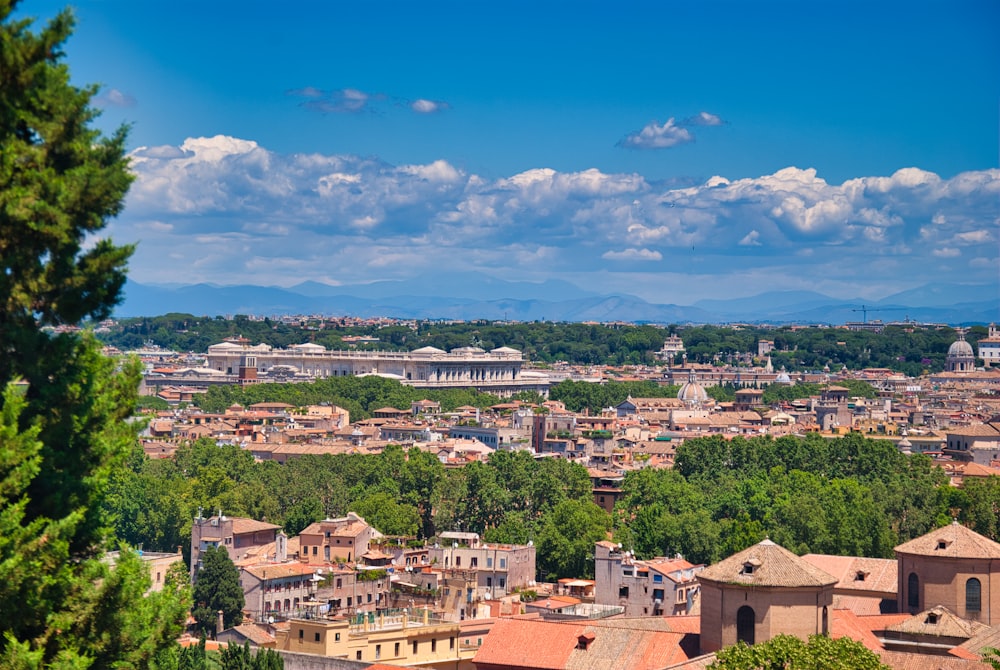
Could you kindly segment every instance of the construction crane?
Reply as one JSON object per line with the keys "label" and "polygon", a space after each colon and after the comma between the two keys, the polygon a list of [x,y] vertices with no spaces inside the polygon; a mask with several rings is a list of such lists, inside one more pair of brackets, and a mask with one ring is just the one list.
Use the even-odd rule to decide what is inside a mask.
{"label": "construction crane", "polygon": [[888,307],[884,308],[872,307],[862,304],[859,308],[852,308],[851,311],[856,312],[862,312],[863,316],[863,323],[867,323],[867,313],[870,312],[893,311],[903,311],[909,308],[894,308]]}

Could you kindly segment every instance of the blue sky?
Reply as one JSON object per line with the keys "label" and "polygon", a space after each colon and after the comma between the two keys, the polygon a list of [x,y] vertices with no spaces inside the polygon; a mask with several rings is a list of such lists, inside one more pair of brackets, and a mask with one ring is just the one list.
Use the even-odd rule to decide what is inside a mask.
{"label": "blue sky", "polygon": [[[117,241],[140,241],[130,274],[138,281],[294,284],[305,279],[348,284],[437,272],[477,270],[505,279],[564,279],[592,291],[633,293],[649,300],[687,304],[700,298],[748,295],[770,289],[815,289],[840,297],[875,298],[932,281],[998,283],[1000,76],[1000,3],[958,2],[431,2],[145,2],[106,0],[75,4],[78,26],[65,51],[76,83],[101,83],[102,127],[128,122],[137,178],[125,214],[109,228]],[[49,17],[62,3],[28,1],[21,13]]]}

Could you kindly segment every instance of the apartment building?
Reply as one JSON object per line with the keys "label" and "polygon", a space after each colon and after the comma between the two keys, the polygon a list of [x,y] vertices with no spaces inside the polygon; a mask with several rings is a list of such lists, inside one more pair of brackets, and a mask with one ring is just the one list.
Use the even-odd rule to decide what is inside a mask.
{"label": "apartment building", "polygon": [[699,591],[697,576],[706,566],[693,564],[682,558],[658,558],[647,560],[636,559],[629,551],[623,551],[621,546],[607,541],[602,541],[595,544],[595,603],[601,605],[617,605],[625,608],[622,614],[626,617],[675,615],[688,614]]}

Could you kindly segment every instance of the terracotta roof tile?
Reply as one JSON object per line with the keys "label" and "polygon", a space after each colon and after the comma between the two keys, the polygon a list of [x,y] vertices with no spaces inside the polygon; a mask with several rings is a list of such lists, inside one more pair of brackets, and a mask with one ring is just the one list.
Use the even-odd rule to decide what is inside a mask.
{"label": "terracotta roof tile", "polygon": [[769,540],[765,540],[702,570],[698,575],[698,581],[738,584],[753,586],[814,587],[831,586],[838,581],[835,577],[809,563],[786,549]]}
{"label": "terracotta roof tile", "polygon": [[233,534],[240,534],[251,533],[259,531],[274,530],[281,530],[281,526],[251,519],[245,518],[233,518]]}
{"label": "terracotta roof tile", "polygon": [[963,558],[1000,558],[1000,544],[993,541],[955,522],[895,547],[896,553],[934,557]]}
{"label": "terracotta roof tile", "polygon": [[[800,558],[839,579],[835,587],[839,590],[876,592],[883,593],[888,597],[895,597],[898,589],[897,570],[897,561],[893,559],[866,558],[817,554],[806,554]],[[864,575],[859,580],[859,574]]]}
{"label": "terracotta roof tile", "polygon": [[542,670],[656,670],[688,660],[694,653],[684,634],[644,629],[640,627],[615,627],[594,622],[548,622],[535,619],[502,619],[496,623],[473,660],[479,670],[495,668],[530,668]]}

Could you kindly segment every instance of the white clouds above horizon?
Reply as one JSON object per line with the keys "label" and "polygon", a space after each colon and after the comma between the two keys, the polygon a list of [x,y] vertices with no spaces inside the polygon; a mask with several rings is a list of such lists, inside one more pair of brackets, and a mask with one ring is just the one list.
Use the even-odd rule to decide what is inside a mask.
{"label": "white clouds above horizon", "polygon": [[909,167],[887,176],[858,177],[838,185],[828,183],[813,170],[788,167],[769,175],[732,180],[719,176],[686,188],[669,188],[635,174],[609,174],[593,169],[573,173],[541,168],[490,181],[442,160],[424,164],[395,166],[376,159],[349,155],[277,154],[249,140],[221,136],[190,139],[176,147],[143,147],[131,153],[136,178],[123,216],[112,225],[118,241],[141,241],[131,271],[139,280],[176,281],[180,264],[165,253],[186,259],[183,280],[287,285],[307,278],[345,283],[409,276],[434,269],[479,270],[520,277],[589,272],[628,273],[631,262],[647,269],[663,262],[672,272],[717,275],[743,287],[747,278],[813,287],[822,282],[839,286],[919,284],[932,280],[963,282],[996,281],[1000,169],[963,173],[948,179]]}
{"label": "white clouds above horizon", "polygon": [[688,129],[693,126],[703,126],[707,127],[724,125],[724,121],[717,115],[703,111],[694,116],[679,120],[671,117],[661,125],[655,120],[650,122],[640,130],[628,134],[618,142],[618,146],[625,148],[642,150],[670,148],[695,141],[695,135]]}

